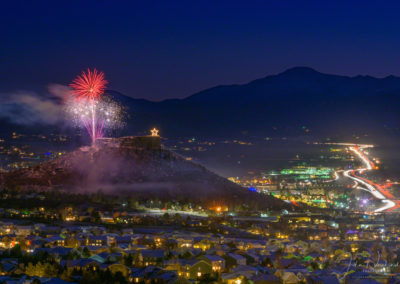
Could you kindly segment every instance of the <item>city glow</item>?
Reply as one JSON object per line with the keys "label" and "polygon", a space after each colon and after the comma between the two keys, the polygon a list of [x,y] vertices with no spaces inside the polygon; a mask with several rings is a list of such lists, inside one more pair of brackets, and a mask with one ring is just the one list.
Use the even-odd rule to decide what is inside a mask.
{"label": "city glow", "polygon": [[380,186],[364,178],[360,177],[356,175],[357,172],[361,174],[365,171],[369,171],[375,169],[376,171],[376,168],[372,162],[360,151],[360,148],[366,148],[369,146],[364,146],[359,148],[357,147],[349,147],[349,150],[356,154],[362,161],[365,167],[360,169],[354,170],[348,170],[344,172],[344,176],[349,177],[357,183],[362,185],[365,187],[358,186],[356,187],[367,191],[371,193],[374,197],[382,201],[385,205],[373,211],[376,213],[384,212],[386,211],[390,211],[400,206],[400,202],[396,200],[393,200],[393,195],[386,191]]}

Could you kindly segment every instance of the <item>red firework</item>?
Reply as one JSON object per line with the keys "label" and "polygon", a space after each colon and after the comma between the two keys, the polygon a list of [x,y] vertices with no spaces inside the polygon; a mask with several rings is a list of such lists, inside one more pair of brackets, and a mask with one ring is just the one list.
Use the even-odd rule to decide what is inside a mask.
{"label": "red firework", "polygon": [[76,95],[77,99],[86,99],[91,100],[98,99],[103,94],[106,87],[107,82],[103,72],[98,72],[95,68],[92,72],[89,68],[86,74],[83,70],[81,75],[74,79],[70,86],[73,90],[74,94]]}

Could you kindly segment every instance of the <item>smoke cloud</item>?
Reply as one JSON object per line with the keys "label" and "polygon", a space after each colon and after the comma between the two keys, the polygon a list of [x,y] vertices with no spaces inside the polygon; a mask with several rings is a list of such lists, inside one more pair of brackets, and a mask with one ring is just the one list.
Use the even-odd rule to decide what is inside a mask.
{"label": "smoke cloud", "polygon": [[64,101],[71,91],[67,86],[55,84],[52,84],[48,86],[49,95],[41,95],[34,92],[21,91],[13,93],[0,93],[2,100],[0,104],[0,118],[8,119],[14,123],[23,125],[42,124],[53,125],[62,123],[64,119],[63,101]]}

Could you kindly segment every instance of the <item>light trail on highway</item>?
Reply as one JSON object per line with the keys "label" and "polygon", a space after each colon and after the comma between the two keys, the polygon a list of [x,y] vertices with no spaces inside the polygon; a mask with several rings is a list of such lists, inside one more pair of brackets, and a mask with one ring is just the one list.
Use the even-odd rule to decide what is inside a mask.
{"label": "light trail on highway", "polygon": [[344,176],[348,177],[356,182],[356,188],[359,188],[369,192],[376,198],[382,201],[385,205],[373,211],[377,213],[389,212],[400,207],[400,201],[395,198],[388,190],[386,190],[381,186],[365,178],[358,176],[357,173],[361,174],[366,171],[376,170],[376,168],[373,162],[370,161],[367,156],[363,154],[361,150],[364,148],[372,147],[368,145],[359,147],[357,146],[353,146],[349,147],[349,150],[356,154],[356,155],[363,163],[365,165],[364,168],[357,169],[344,171]]}

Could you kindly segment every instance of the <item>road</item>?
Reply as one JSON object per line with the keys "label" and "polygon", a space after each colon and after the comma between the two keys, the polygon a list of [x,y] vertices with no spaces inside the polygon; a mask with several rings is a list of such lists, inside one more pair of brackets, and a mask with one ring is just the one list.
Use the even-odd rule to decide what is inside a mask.
{"label": "road", "polygon": [[364,167],[360,169],[350,170],[344,171],[343,175],[355,181],[356,183],[355,187],[369,192],[376,198],[383,201],[384,205],[383,206],[375,210],[374,209],[374,213],[390,212],[400,207],[400,201],[395,197],[387,190],[380,185],[358,175],[366,171],[372,171],[377,169],[374,163],[363,153],[363,149],[370,147],[371,146],[352,146],[348,148],[364,163]]}

